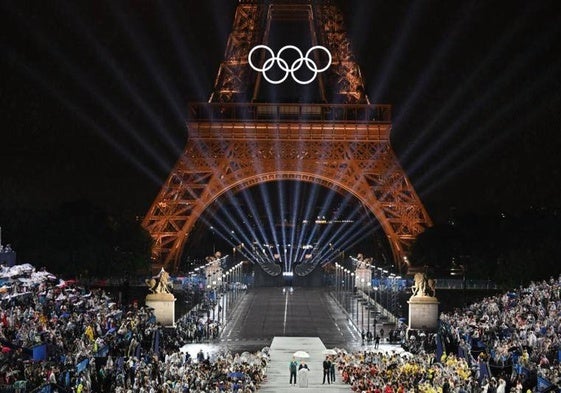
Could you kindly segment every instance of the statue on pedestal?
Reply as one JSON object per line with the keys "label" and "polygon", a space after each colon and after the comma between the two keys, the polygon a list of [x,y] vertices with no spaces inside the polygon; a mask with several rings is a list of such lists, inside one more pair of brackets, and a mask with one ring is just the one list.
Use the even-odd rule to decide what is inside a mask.
{"label": "statue on pedestal", "polygon": [[162,293],[166,293],[171,294],[171,290],[172,284],[169,280],[169,273],[166,272],[162,266],[161,271],[155,276],[149,279],[146,279],[145,282],[149,289],[150,293],[155,294]]}
{"label": "statue on pedestal", "polygon": [[424,331],[436,331],[438,324],[438,300],[435,295],[436,280],[428,278],[426,274],[419,272],[414,275],[414,284],[412,287],[412,295],[408,301],[409,307],[409,329],[420,329]]}
{"label": "statue on pedestal", "polygon": [[146,297],[145,304],[153,309],[154,315],[156,317],[156,321],[164,326],[175,326],[175,298],[171,291],[172,287],[172,283],[170,279],[169,273],[162,268],[158,275],[154,276],[150,279],[146,279],[145,282],[150,292]]}
{"label": "statue on pedestal", "polygon": [[435,289],[436,283],[436,279],[429,279],[425,273],[416,273],[414,276],[414,284],[412,288],[412,297],[420,297],[424,296],[435,297],[436,287]]}

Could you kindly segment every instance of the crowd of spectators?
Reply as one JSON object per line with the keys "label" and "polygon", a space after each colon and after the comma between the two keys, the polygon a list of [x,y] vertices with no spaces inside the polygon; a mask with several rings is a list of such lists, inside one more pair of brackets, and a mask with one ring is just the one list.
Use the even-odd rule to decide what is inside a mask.
{"label": "crowd of spectators", "polygon": [[60,280],[45,271],[36,271],[31,265],[19,265],[11,268],[1,267],[0,276],[3,285],[0,289],[0,339],[2,346],[0,357],[0,391],[28,391],[43,386],[56,386],[59,392],[187,392],[255,392],[263,379],[268,359],[267,351],[237,355],[222,353],[211,356],[200,353],[194,358],[180,350],[184,343],[199,339],[195,332],[211,325],[207,317],[188,314],[173,328],[166,328],[157,324],[150,308],[119,304],[103,290],[87,290],[72,282]]}
{"label": "crowd of spectators", "polygon": [[556,279],[552,278],[496,296],[486,298],[463,309],[441,314],[438,332],[409,331],[401,346],[408,351],[400,354],[362,351],[350,354],[341,351],[336,359],[345,382],[349,383],[354,391],[372,393],[386,393],[414,391],[425,392],[454,392],[515,393],[561,391],[561,276]]}
{"label": "crowd of spectators", "polygon": [[561,277],[532,283],[527,287],[521,287],[497,296],[487,298],[475,303],[460,311],[441,315],[442,326],[444,330],[442,336],[450,348],[466,354],[471,362],[484,363],[488,364],[489,374],[506,379],[506,390],[519,384],[526,388],[544,390],[560,385],[561,318]]}
{"label": "crowd of spectators", "polygon": [[[28,391],[46,384],[58,386],[60,392],[241,392],[255,392],[263,381],[268,360],[267,349],[251,354],[218,353],[211,356],[199,352],[194,358],[180,349],[187,342],[200,341],[211,336],[217,325],[209,319],[210,313],[197,314],[189,313],[179,320],[174,328],[166,328],[157,324],[150,308],[119,304],[105,291],[84,289],[74,282],[61,280],[46,271],[36,271],[30,264],[0,269],[0,390],[9,388],[13,391]],[[521,393],[558,390],[561,383],[561,276],[479,301],[461,310],[441,314],[439,331],[433,333],[409,332],[403,345],[409,352],[366,350],[350,353],[340,350],[333,360],[343,379],[353,391],[372,393],[402,393],[406,392],[439,393],[455,392],[464,393]]]}
{"label": "crowd of spectators", "polygon": [[441,392],[442,387],[446,384],[452,389],[462,389],[466,392],[472,392],[476,382],[466,361],[452,354],[448,356],[440,362],[435,362],[432,354],[423,353],[414,355],[408,352],[390,351],[370,351],[366,350],[348,354],[340,350],[334,360],[342,376],[343,381],[351,385],[352,390],[358,392],[381,393],[413,392],[432,393]]}

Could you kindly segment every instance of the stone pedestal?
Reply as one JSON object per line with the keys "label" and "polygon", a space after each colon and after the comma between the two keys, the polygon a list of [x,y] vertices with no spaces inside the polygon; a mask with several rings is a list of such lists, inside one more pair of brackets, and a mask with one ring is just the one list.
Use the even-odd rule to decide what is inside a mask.
{"label": "stone pedestal", "polygon": [[368,291],[368,283],[371,283],[372,277],[372,273],[371,269],[365,268],[357,268],[355,271],[355,287],[359,288],[364,291]]}
{"label": "stone pedestal", "polygon": [[154,313],[157,322],[164,326],[175,326],[175,304],[176,298],[170,293],[156,293],[152,294],[147,294],[145,304],[145,305],[154,309]]}
{"label": "stone pedestal", "polygon": [[420,329],[430,331],[436,331],[438,327],[438,305],[439,303],[436,297],[428,296],[413,296],[408,300],[409,308],[409,329]]}

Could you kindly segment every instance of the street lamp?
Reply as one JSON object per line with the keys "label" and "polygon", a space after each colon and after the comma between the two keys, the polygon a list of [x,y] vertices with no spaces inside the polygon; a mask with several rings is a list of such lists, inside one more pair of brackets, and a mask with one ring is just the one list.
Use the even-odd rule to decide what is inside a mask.
{"label": "street lamp", "polygon": [[341,286],[341,303],[344,308],[347,309],[346,301],[347,295],[347,271],[346,269],[342,267],[341,270],[342,279]]}
{"label": "street lamp", "polygon": [[222,322],[224,325],[225,321],[225,312],[227,300],[228,299],[227,294],[227,290],[225,290],[225,285],[227,278],[227,273],[223,273],[221,278],[222,288],[221,293],[222,291],[222,299],[221,297],[222,303],[221,313],[222,315]]}
{"label": "street lamp", "polygon": [[339,306],[341,303],[341,286],[343,282],[341,274],[341,265],[337,264],[335,266],[335,278],[337,281],[337,301],[339,302]]}
{"label": "street lamp", "polygon": [[339,283],[338,274],[339,270],[338,263],[335,263],[335,292],[337,301],[339,301]]}
{"label": "street lamp", "polygon": [[[350,294],[349,292],[350,297],[350,301],[351,315],[352,315],[353,304],[352,300],[354,285],[354,272],[351,272],[350,275],[350,283],[349,281],[350,289]],[[358,311],[357,313],[357,318],[358,316]],[[358,325],[358,322],[357,323]]]}
{"label": "street lamp", "polygon": [[217,281],[213,279],[212,284],[212,290],[211,288],[212,294],[212,299],[213,299],[211,303],[212,307],[212,321],[215,322],[216,322],[215,317],[216,307],[218,302],[217,301],[218,297],[217,296],[216,289],[217,285]]}
{"label": "street lamp", "polygon": [[372,286],[371,282],[369,282],[367,283],[368,289],[368,303],[367,310],[368,314],[367,319],[367,331],[370,331],[370,317],[371,311],[370,313],[371,297],[370,298],[371,293],[370,291]]}
{"label": "street lamp", "polygon": [[343,275],[342,266],[341,265],[337,265],[338,279],[338,299],[340,306],[342,303],[342,286],[344,283],[344,279]]}
{"label": "street lamp", "polygon": [[345,307],[349,310],[351,309],[350,290],[350,270],[346,269],[346,275],[345,294]]}
{"label": "street lamp", "polygon": [[347,270],[346,268],[342,268],[343,279],[342,282],[342,303],[344,303],[344,308],[347,309],[346,303],[347,293],[347,284],[348,286],[347,279]]}
{"label": "street lamp", "polygon": [[238,292],[238,287],[237,283],[238,277],[238,265],[235,265],[233,268],[233,285],[234,303],[237,302]]}
{"label": "street lamp", "polygon": [[231,270],[233,278],[232,282],[233,280],[234,290],[233,288],[234,294],[234,301],[236,301],[238,297],[239,285],[237,284],[241,284],[242,278],[242,269],[243,261],[235,265]]}
{"label": "street lamp", "polygon": [[[361,307],[361,330],[364,331],[364,307]],[[364,282],[365,282],[364,278],[361,278],[361,289],[363,292],[364,288]],[[359,298],[357,298],[357,306],[358,308],[358,304]],[[367,307],[369,305],[369,301],[368,303]],[[358,315],[357,316],[358,318]]]}
{"label": "street lamp", "polygon": [[378,310],[377,295],[379,287],[375,286],[374,288],[373,286],[374,292],[374,309],[375,317],[374,315],[373,335],[376,336],[376,329],[377,319],[378,313],[377,315]]}
{"label": "street lamp", "polygon": [[227,302],[228,310],[229,312],[229,309],[231,301],[231,297],[230,278],[230,270],[229,270],[225,272],[225,291],[227,298]]}

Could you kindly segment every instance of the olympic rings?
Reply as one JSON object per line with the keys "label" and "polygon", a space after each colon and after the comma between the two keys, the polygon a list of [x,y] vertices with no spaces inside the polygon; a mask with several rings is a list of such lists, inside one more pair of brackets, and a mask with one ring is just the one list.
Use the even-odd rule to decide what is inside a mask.
{"label": "olympic rings", "polygon": [[[294,81],[301,85],[305,85],[314,81],[318,74],[327,70],[331,65],[332,61],[332,57],[328,49],[322,46],[318,45],[311,47],[304,56],[302,52],[298,47],[291,45],[287,45],[281,48],[276,56],[272,49],[265,45],[258,45],[250,50],[248,57],[248,62],[252,69],[258,72],[262,72],[264,79],[272,84],[279,84],[283,82],[291,75]],[[326,53],[329,59],[326,66],[319,68],[314,60],[310,59],[310,54],[317,49],[323,50]],[[252,58],[254,51],[260,49],[265,49],[270,56],[264,63],[262,67],[258,67],[253,63]],[[301,80],[296,77],[294,73],[300,69],[305,64],[309,70],[313,72],[313,76],[306,80]],[[272,79],[266,74],[276,63],[280,69],[285,72],[284,76],[277,80]],[[282,53],[287,50],[294,50],[299,57],[289,66],[286,60],[281,57]]]}

